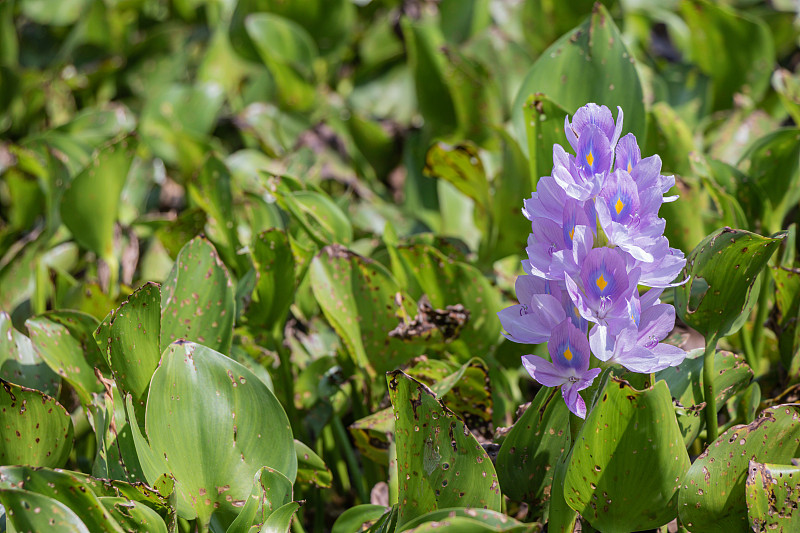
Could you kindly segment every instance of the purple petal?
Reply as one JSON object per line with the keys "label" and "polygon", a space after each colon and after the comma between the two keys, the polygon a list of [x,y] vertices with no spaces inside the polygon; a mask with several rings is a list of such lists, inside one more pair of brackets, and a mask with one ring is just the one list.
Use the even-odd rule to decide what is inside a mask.
{"label": "purple petal", "polygon": [[588,369],[590,360],[590,350],[588,341],[584,333],[574,326],[568,318],[556,326],[548,343],[548,350],[555,368],[566,375],[576,377],[582,374]]}
{"label": "purple petal", "polygon": [[533,355],[526,355],[522,357],[522,364],[532,378],[544,386],[551,387],[560,386],[568,381],[568,376],[564,376],[557,371],[553,364],[540,357]]}
{"label": "purple petal", "polygon": [[625,170],[631,174],[641,159],[641,153],[634,135],[629,133],[620,139],[615,148],[615,168]]}
{"label": "purple petal", "polygon": [[612,147],[616,145],[620,137],[622,131],[624,114],[622,108],[619,106],[617,106],[618,114],[614,131],[613,136],[610,140],[610,143]]}
{"label": "purple petal", "polygon": [[588,128],[592,126],[598,128],[609,142],[613,139],[615,132],[615,125],[611,111],[604,105],[601,106],[594,103],[589,103],[577,110],[573,118],[572,127],[578,138],[580,140]]}
{"label": "purple petal", "polygon": [[580,395],[575,383],[569,383],[571,384],[562,386],[562,395],[567,406],[570,411],[580,418],[585,419],[586,415],[586,406],[584,400]]}
{"label": "purple petal", "polygon": [[572,127],[569,120],[569,116],[565,116],[565,121],[564,128],[567,139],[573,149],[577,151],[578,144],[578,140],[575,132]]}
{"label": "purple petal", "polygon": [[579,168],[587,172],[590,176],[594,175],[607,173],[610,169],[613,157],[613,153],[607,137],[600,129],[593,125],[589,125],[579,138],[579,146],[577,151],[576,162]]}

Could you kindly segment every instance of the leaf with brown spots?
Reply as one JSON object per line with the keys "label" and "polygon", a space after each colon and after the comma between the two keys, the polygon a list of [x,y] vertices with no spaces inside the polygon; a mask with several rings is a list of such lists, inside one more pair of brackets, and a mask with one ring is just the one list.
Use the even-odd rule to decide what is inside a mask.
{"label": "leaf with brown spots", "polygon": [[0,465],[24,465],[54,467],[60,467],[65,464],[73,445],[73,423],[67,411],[53,398],[37,390],[22,387],[0,379]]}
{"label": "leaf with brown spots", "polygon": [[611,376],[597,395],[597,400],[576,437],[564,483],[564,496],[568,504],[594,527],[607,533],[624,533],[662,526],[675,518],[679,487],[690,463],[675,415],[669,390],[665,382],[659,381],[650,389],[636,390],[625,381]]}
{"label": "leaf with brown spots", "polygon": [[6,313],[0,310],[0,378],[22,386],[38,389],[48,395],[57,396],[61,385],[61,379],[37,354],[30,339],[12,327],[11,317]]}
{"label": "leaf with brown spots", "polygon": [[488,456],[460,418],[443,404],[429,388],[401,371],[387,373],[390,398],[394,409],[400,510],[398,525],[404,524],[418,516],[437,509],[451,507],[467,507],[500,511],[501,499],[500,489],[495,470]]}
{"label": "leaf with brown spots", "polygon": [[763,410],[758,419],[751,424],[734,426],[719,436],[693,464],[682,483],[678,502],[681,522],[692,532],[715,533],[725,533],[749,529],[745,489],[750,462],[787,464],[800,454],[800,405],[790,404],[777,406]]}
{"label": "leaf with brown spots", "polygon": [[232,342],[235,313],[235,291],[228,271],[211,243],[203,237],[196,237],[182,248],[168,277],[161,288],[161,331],[160,348],[162,352],[174,341],[181,339],[193,341],[223,353],[228,353]]}
{"label": "leaf with brown spots", "polygon": [[745,486],[747,501],[749,524],[753,531],[763,532],[770,531],[781,533],[788,533],[800,530],[800,467],[788,465],[766,464],[750,461],[749,466],[749,473]]}

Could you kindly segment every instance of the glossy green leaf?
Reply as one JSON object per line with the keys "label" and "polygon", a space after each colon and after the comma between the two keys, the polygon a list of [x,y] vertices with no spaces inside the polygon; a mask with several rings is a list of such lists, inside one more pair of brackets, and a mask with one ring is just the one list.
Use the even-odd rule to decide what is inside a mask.
{"label": "glossy green leaf", "polygon": [[[713,81],[713,110],[728,108],[734,103],[734,95],[739,92],[747,96],[754,102],[758,102],[768,87],[773,64],[776,58],[773,40],[768,26],[762,20],[739,13],[728,7],[702,0],[684,0],[681,4],[681,12],[688,27],[690,57]],[[736,51],[726,54],[727,49]],[[740,46],[745,41],[748,46]]]}
{"label": "glossy green leaf", "polygon": [[725,227],[711,234],[688,255],[686,264],[680,278],[691,276],[688,282],[675,289],[675,304],[678,315],[684,322],[701,333],[706,339],[719,338],[737,332],[756,302],[760,283],[759,275],[786,234],[770,238],[745,231]]}
{"label": "glossy green leaf", "polygon": [[[252,489],[255,472],[263,466],[270,466],[293,480],[297,472],[297,462],[289,421],[273,393],[251,372],[231,359],[204,346],[188,342],[178,342],[169,346],[163,355],[161,364],[153,375],[147,400],[146,429],[152,454],[163,458],[168,470],[175,478],[180,499],[191,508],[189,515],[185,506],[178,512],[186,518],[192,518],[195,513],[201,522],[207,524],[213,511],[235,514],[244,504]],[[149,481],[154,482],[151,474],[143,463]],[[221,446],[222,441],[231,444]]]}
{"label": "glossy green leaf", "polygon": [[189,340],[203,344],[212,349],[227,353],[231,346],[235,316],[235,291],[228,271],[211,243],[203,237],[197,237],[184,246],[161,290],[161,351],[165,350],[171,343],[179,339]]}
{"label": "glossy green leaf", "polygon": [[750,424],[734,426],[720,435],[692,465],[682,482],[679,497],[679,509],[680,519],[687,529],[692,532],[725,533],[735,530],[747,530],[748,526],[745,486],[750,462],[787,464],[800,453],[800,406],[794,405],[780,405],[763,410],[757,420]]}
{"label": "glossy green leaf", "polygon": [[313,292],[327,320],[342,339],[355,363],[361,368],[372,369],[376,372],[384,372],[394,368],[422,352],[422,345],[409,344],[388,335],[399,323],[398,314],[408,316],[411,312],[405,300],[399,309],[395,300],[399,289],[396,282],[388,271],[379,264],[338,246],[329,246],[322,250],[311,263],[310,276]]}
{"label": "glossy green leaf", "polygon": [[503,494],[514,500],[527,503],[533,507],[546,507],[551,497],[554,470],[553,466],[559,457],[571,447],[569,412],[557,389],[542,387],[533,400],[514,424],[503,441],[496,460],[496,468]]}
{"label": "glossy green leaf", "polygon": [[429,388],[401,371],[387,373],[390,397],[395,413],[395,425],[399,487],[400,514],[398,520],[399,526],[432,510],[450,507],[470,507],[499,511],[501,496],[495,470],[488,456],[459,418],[439,400]]}
{"label": "glossy green leaf", "polygon": [[[667,384],[671,394],[680,404],[676,412],[678,422],[685,443],[687,447],[696,439],[705,422],[704,411],[705,403],[703,393],[703,362],[702,349],[690,354],[680,365],[662,370],[656,374],[656,380],[664,380]],[[722,409],[730,398],[747,388],[753,378],[753,371],[746,363],[743,357],[737,354],[725,351],[717,351],[714,355],[714,366],[715,372],[714,387],[717,410]]]}
{"label": "glossy green leaf", "polygon": [[[120,393],[117,383],[113,381],[107,384],[107,390],[103,395],[95,394],[93,404],[87,406],[87,415],[91,418],[96,437],[97,447],[91,474],[98,478],[139,482],[146,479],[141,467],[129,423],[126,416],[124,400],[125,396]],[[144,413],[143,402],[136,404],[140,412]]]}
{"label": "glossy green leaf", "polygon": [[[427,522],[418,525],[412,529],[404,529],[404,531],[419,533],[433,533],[437,532],[454,533],[491,533],[495,532],[514,533],[536,533],[542,531],[541,525],[536,523],[532,524],[525,524],[519,523],[515,520],[507,518],[507,523],[503,526],[499,527],[493,524],[487,524],[478,518],[472,518],[468,510],[465,514],[444,517],[440,520]],[[476,515],[481,516],[479,512]]]}
{"label": "glossy green leaf", "polygon": [[328,196],[318,192],[301,190],[292,192],[282,188],[278,192],[278,200],[282,207],[287,210],[317,244],[321,246],[330,243],[349,244],[353,238],[353,229],[350,221],[340,207]]}
{"label": "glossy green leaf", "polygon": [[126,181],[136,147],[136,141],[132,138],[125,138],[100,149],[86,168],[71,181],[61,199],[61,218],[77,242],[113,265],[117,265],[114,259],[114,225],[117,220],[121,193]]}
{"label": "glossy green leaf", "polygon": [[194,179],[189,183],[188,192],[193,203],[201,207],[207,214],[208,237],[213,241],[218,244],[220,252],[228,265],[234,268],[239,266],[237,252],[240,247],[236,230],[233,209],[233,200],[231,188],[231,178],[229,170],[221,160],[212,156],[207,159]]}
{"label": "glossy green leaf", "polygon": [[797,530],[800,526],[800,510],[797,503],[800,499],[800,467],[775,464],[766,464],[750,461],[748,478],[745,483],[749,524],[753,531],[777,531],[783,533]]}
{"label": "glossy green leaf", "polygon": [[282,328],[287,316],[289,307],[294,300],[295,290],[295,260],[288,237],[281,229],[273,228],[261,233],[255,237],[252,247],[252,255],[254,264],[258,277],[252,301],[247,311],[248,322],[255,326],[263,326],[271,330],[278,327]]}
{"label": "glossy green leaf", "polygon": [[388,511],[385,506],[373,504],[360,504],[346,510],[337,518],[332,527],[331,533],[350,533],[359,532],[368,528],[384,515]]}
{"label": "glossy green leaf", "polygon": [[310,483],[320,488],[330,488],[332,484],[332,474],[320,456],[309,447],[300,441],[294,440],[298,466],[297,475],[297,482]]}
{"label": "glossy green leaf", "polygon": [[123,392],[133,394],[135,401],[143,404],[146,391],[153,373],[158,365],[160,358],[161,295],[159,286],[149,281],[133,293],[117,310],[111,320],[108,349],[109,362],[116,382]]}
{"label": "glossy green leaf", "polygon": [[22,386],[36,389],[51,396],[57,396],[60,389],[61,380],[59,376],[38,356],[30,339],[14,328],[10,316],[6,313],[0,310],[0,378]]}
{"label": "glossy green leaf", "polygon": [[634,389],[628,382],[611,377],[597,395],[597,402],[592,408],[575,440],[565,480],[564,495],[570,506],[581,514],[594,527],[606,532],[628,532],[663,526],[675,517],[680,482],[689,467],[690,462],[674,412],[670,392],[665,382],[660,381],[652,388],[641,391]]}
{"label": "glossy green leaf", "polygon": [[[442,527],[446,530],[460,531],[448,525],[448,521],[455,518],[468,518],[472,523],[465,521],[456,523],[468,527],[470,531],[503,532],[513,531],[518,532],[538,532],[542,530],[541,524],[536,523],[524,524],[503,513],[486,509],[456,508],[441,508],[418,517],[402,526],[398,531],[435,531],[437,527]],[[484,529],[478,529],[476,524],[481,524]]]}
{"label": "glossy green leaf", "polygon": [[[95,369],[99,364],[99,360],[89,361],[87,355],[89,350],[96,354],[100,353],[96,343],[92,337],[85,339],[83,344],[78,338],[71,335],[70,330],[64,325],[56,321],[57,317],[52,313],[29,319],[25,322],[33,345],[37,353],[51,368],[74,388],[84,404],[91,403],[91,393],[103,391],[103,387],[95,374]],[[87,315],[79,315],[89,319],[95,320]],[[78,315],[79,313],[57,312]]]}
{"label": "glossy green leaf", "polygon": [[0,393],[0,456],[0,464],[5,465],[22,464],[36,466],[61,467],[66,462],[73,445],[73,423],[67,411],[53,398],[37,390],[19,386],[0,379],[0,383],[3,389]]}
{"label": "glossy green leaf", "polygon": [[252,527],[261,527],[271,514],[292,500],[293,488],[291,481],[279,472],[268,467],[262,467],[255,475],[251,493],[238,515],[228,528],[225,533],[248,533]]}
{"label": "glossy green leaf", "polygon": [[[36,469],[25,467],[12,466],[0,468],[0,489],[19,489],[53,499],[73,511],[88,531],[100,533],[120,533],[124,531],[102,504],[100,500],[81,478],[68,471],[54,470],[48,468]],[[26,512],[18,513],[28,519],[35,518],[36,513],[33,509]],[[34,529],[39,532],[46,530]]]}
{"label": "glossy green leaf", "polygon": [[290,502],[275,510],[268,518],[260,530],[260,533],[289,533],[290,527],[295,514],[301,505],[299,502]]}
{"label": "glossy green leaf", "polygon": [[[37,493],[19,489],[0,487],[0,502],[4,507],[8,530],[12,527],[17,531],[40,531],[57,530],[66,533],[92,533],[74,512],[65,505],[54,499]],[[30,512],[38,508],[40,513]]]}
{"label": "glossy green leaf", "polygon": [[535,93],[528,96],[523,105],[522,112],[525,136],[519,146],[528,155],[531,181],[534,189],[540,177],[551,174],[553,159],[553,144],[565,145],[567,141],[564,130],[564,120],[568,113],[546,95],[541,93]]}
{"label": "glossy green leaf", "polygon": [[616,117],[617,106],[621,106],[625,112],[624,128],[643,140],[645,131],[645,114],[642,85],[632,55],[628,50],[610,14],[605,7],[597,3],[590,18],[574,29],[560,38],[541,55],[531,68],[518,93],[512,108],[512,117],[517,139],[524,140],[526,130],[523,108],[531,94],[541,93],[547,96],[551,101],[570,113],[589,102],[608,106]]}
{"label": "glossy green leaf", "polygon": [[116,520],[125,531],[146,531],[150,533],[167,533],[167,527],[164,521],[158,513],[143,504],[120,497],[101,497],[99,500],[110,514],[113,519]]}

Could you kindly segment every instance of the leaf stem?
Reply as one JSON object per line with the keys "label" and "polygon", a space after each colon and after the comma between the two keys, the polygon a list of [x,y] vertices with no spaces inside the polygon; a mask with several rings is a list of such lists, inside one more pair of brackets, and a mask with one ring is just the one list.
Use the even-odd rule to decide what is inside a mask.
{"label": "leaf stem", "polygon": [[334,413],[331,422],[333,428],[334,438],[339,449],[342,453],[347,464],[350,477],[357,496],[361,501],[361,503],[369,503],[370,499],[363,482],[364,477],[359,466],[346,430],[338,414]]}
{"label": "leaf stem", "polygon": [[706,341],[706,345],[704,354],[703,375],[703,382],[704,398],[706,403],[705,412],[707,431],[707,445],[710,445],[718,437],[718,427],[716,401],[714,387],[714,357],[718,338],[714,335]]}
{"label": "leaf stem", "polygon": [[771,282],[771,278],[769,268],[766,268],[762,274],[763,277],[759,297],[752,339],[753,360],[750,365],[754,372],[758,375],[758,369],[753,367],[752,363],[760,363],[763,354],[764,344],[764,324],[767,318],[767,313],[769,309],[769,301]]}

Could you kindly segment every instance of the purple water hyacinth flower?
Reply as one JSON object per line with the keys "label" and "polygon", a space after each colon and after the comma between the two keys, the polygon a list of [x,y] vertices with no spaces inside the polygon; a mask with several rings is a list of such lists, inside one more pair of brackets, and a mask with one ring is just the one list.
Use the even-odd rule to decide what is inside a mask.
{"label": "purple water hyacinth flower", "polygon": [[562,302],[562,292],[557,283],[553,281],[548,281],[533,275],[522,275],[517,278],[515,285],[516,294],[520,304],[507,307],[497,313],[503,327],[506,331],[503,336],[514,342],[526,344],[539,344],[548,341],[555,326],[566,319],[567,315]]}
{"label": "purple water hyacinth flower", "polygon": [[554,164],[552,176],[569,197],[584,201],[596,196],[602,186],[606,176],[611,168],[613,160],[613,149],[604,133],[598,128],[590,124],[584,131],[578,142],[577,156],[574,157],[566,153],[560,145],[554,145]]}
{"label": "purple water hyacinth flower", "polygon": [[523,206],[522,213],[528,220],[532,221],[536,218],[546,218],[559,223],[563,220],[563,208],[567,200],[567,195],[552,176],[543,176],[538,182],[536,191],[532,193],[531,198],[523,200]]}
{"label": "purple water hyacinth flower", "polygon": [[619,364],[634,372],[643,373],[653,373],[681,363],[686,358],[686,352],[678,347],[661,342],[673,329],[675,321],[675,310],[672,305],[660,303],[657,297],[663,289],[651,289],[648,293],[655,292],[656,298],[646,295],[640,299],[636,299],[631,302],[631,312],[632,324],[615,335],[607,335],[605,340],[593,335],[590,339],[590,345],[593,353],[601,360]]}
{"label": "purple water hyacinth flower", "polygon": [[606,106],[600,106],[593,103],[589,103],[577,110],[570,124],[569,117],[565,117],[565,132],[567,139],[574,150],[579,152],[579,140],[586,129],[590,126],[594,126],[600,129],[608,140],[613,150],[621,134],[623,122],[623,114],[622,109],[618,107],[618,114],[616,124],[613,119],[611,112]]}
{"label": "purple water hyacinth flower", "polygon": [[566,274],[577,275],[583,259],[592,247],[594,241],[593,228],[589,226],[590,222],[583,208],[575,200],[568,199],[564,208],[564,217],[561,223],[545,218],[534,218],[532,222],[532,232],[529,236],[526,251],[528,255],[528,263],[531,273],[546,279],[557,280],[564,280]]}
{"label": "purple water hyacinth flower", "polygon": [[566,288],[580,313],[588,321],[603,325],[619,319],[627,320],[628,316],[627,306],[636,289],[640,273],[638,267],[628,273],[625,256],[619,249],[605,248],[595,248],[590,251],[584,260],[577,278],[567,275],[565,279]]}
{"label": "purple water hyacinth flower", "polygon": [[556,326],[548,345],[548,349],[552,363],[540,357],[532,355],[526,355],[522,357],[522,364],[534,380],[547,387],[561,387],[562,395],[570,411],[582,418],[586,418],[586,405],[578,392],[588,387],[602,370],[598,368],[589,369],[590,361],[590,349],[585,333],[574,327],[571,321],[566,320]]}
{"label": "purple water hyacinth flower", "polygon": [[626,170],[616,170],[609,177],[595,202],[598,220],[611,245],[618,246],[639,261],[652,262],[656,254],[668,248],[668,240],[663,236],[665,221],[656,215],[661,203],[661,193],[654,186],[640,191],[631,176]]}

